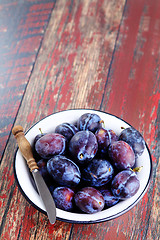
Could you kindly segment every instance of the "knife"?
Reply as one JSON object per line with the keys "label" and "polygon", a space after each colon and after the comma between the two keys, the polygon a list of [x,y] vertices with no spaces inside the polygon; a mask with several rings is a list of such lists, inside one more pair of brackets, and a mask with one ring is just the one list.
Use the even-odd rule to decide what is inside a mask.
{"label": "knife", "polygon": [[44,180],[39,171],[39,169],[35,160],[33,156],[32,149],[30,144],[26,138],[24,134],[22,126],[18,125],[14,127],[13,126],[12,132],[17,141],[19,148],[20,151],[27,162],[29,168],[32,173],[40,196],[44,204],[49,220],[51,224],[54,224],[56,220],[56,208],[54,200]]}

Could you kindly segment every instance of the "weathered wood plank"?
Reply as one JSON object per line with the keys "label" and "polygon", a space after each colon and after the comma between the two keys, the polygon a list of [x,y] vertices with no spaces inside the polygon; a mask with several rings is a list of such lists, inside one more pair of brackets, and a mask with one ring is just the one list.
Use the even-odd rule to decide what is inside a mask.
{"label": "weathered wood plank", "polygon": [[54,5],[55,0],[49,0],[45,1],[43,0],[36,2],[38,1],[0,1],[0,47],[0,102],[0,136],[1,140],[0,149],[0,160],[7,141],[18,110],[30,75],[33,68],[36,57],[38,51],[47,25]]}
{"label": "weathered wood plank", "polygon": [[[82,107],[99,108],[105,84],[106,74],[108,70],[114,48],[117,34],[123,11],[124,1],[117,2],[116,0],[110,1],[61,1],[56,3],[47,31],[29,82],[26,91],[22,104],[17,117],[16,124],[20,123],[26,129],[40,119],[49,114],[59,110],[77,107]],[[19,192],[15,186],[13,187],[14,191],[11,193],[8,185],[7,176],[13,180],[13,171],[11,165],[14,151],[16,146],[12,135],[4,155],[1,166],[4,172],[4,168],[7,174],[3,178],[3,189],[7,189],[6,196],[1,203],[4,207],[8,203],[8,210],[4,213],[2,207],[3,227],[1,237],[8,236],[12,234],[12,238],[27,239],[53,239],[68,239],[72,225],[70,224],[57,221],[54,227],[48,224],[46,217],[42,214],[37,212],[30,206],[26,202],[22,196],[17,200],[17,196]],[[91,88],[96,82],[99,99],[95,98],[89,106],[86,99],[91,95]],[[21,204],[22,210],[16,210],[17,208],[17,201]],[[17,211],[19,212],[13,220],[12,216]],[[11,219],[8,225],[7,219]],[[15,231],[19,228],[19,232]],[[25,219],[27,216],[27,222]],[[41,234],[43,229],[43,235]]]}
{"label": "weathered wood plank", "polygon": [[[106,76],[114,48],[116,37],[122,14],[124,1],[118,3],[115,1],[95,1],[79,3],[67,1],[65,5],[60,2],[61,6],[57,9],[57,4],[53,12],[51,22],[45,37],[44,43],[40,51],[43,55],[43,57],[37,59],[36,69],[33,73],[32,77],[35,81],[30,82],[28,87],[36,89],[36,94],[33,93],[33,96],[28,96],[32,108],[27,119],[28,122],[32,121],[33,115],[38,117],[35,121],[51,113],[56,110],[61,110],[69,108],[82,107],[88,107],[99,108],[105,84]],[[97,93],[96,97],[88,105],[88,97],[92,96],[92,85]],[[30,107],[26,102],[25,109],[28,111]],[[37,81],[41,82],[41,86],[37,86]],[[39,105],[37,109],[37,101]]]}
{"label": "weathered wood plank", "polygon": [[[107,93],[110,88],[110,95],[104,94],[103,109],[121,116],[142,132],[146,141],[150,148],[153,160],[153,178],[148,192],[147,193],[135,209],[133,216],[139,216],[141,212],[140,220],[137,219],[136,224],[136,229],[143,229],[143,231],[136,231],[134,235],[135,239],[158,239],[159,235],[159,225],[158,221],[159,216],[157,207],[158,201],[158,194],[159,160],[159,148],[160,140],[158,136],[159,117],[160,111],[159,106],[160,94],[159,90],[160,76],[160,68],[159,64],[160,56],[159,50],[160,46],[159,40],[160,34],[160,17],[158,11],[159,6],[159,1],[146,1],[136,2],[128,1],[124,18],[119,35],[119,41],[118,41],[110,76],[108,78],[108,85],[109,89],[105,92]],[[134,14],[136,11],[136,20]]]}
{"label": "weathered wood plank", "polygon": [[158,137],[159,116],[160,112],[159,105],[160,96],[159,91],[160,74],[159,61],[160,56],[159,49],[160,45],[159,41],[160,31],[160,20],[158,11],[159,7],[159,1],[127,1],[122,23],[120,29],[112,64],[107,80],[106,88],[101,106],[102,110],[112,113],[122,118],[130,123],[142,132],[151,150],[153,161],[153,177],[148,191],[138,205],[121,217],[112,221],[103,224],[91,226],[74,226],[71,239],[94,239],[96,235],[98,239],[159,239],[159,215],[158,211],[159,197],[158,179],[159,175],[159,152],[160,140]]}

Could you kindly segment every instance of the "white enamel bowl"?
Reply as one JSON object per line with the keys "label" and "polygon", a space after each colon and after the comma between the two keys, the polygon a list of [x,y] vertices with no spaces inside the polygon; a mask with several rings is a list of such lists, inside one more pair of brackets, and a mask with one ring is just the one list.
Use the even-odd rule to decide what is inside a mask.
{"label": "white enamel bowl", "polygon": [[[138,177],[140,181],[140,187],[137,193],[132,197],[124,201],[118,203],[114,206],[100,212],[92,214],[87,214],[67,212],[63,210],[57,209],[57,219],[67,222],[78,223],[94,223],[101,222],[113,219],[123,214],[128,211],[136,205],[144,195],[148,187],[151,178],[152,170],[152,161],[150,152],[146,144],[143,154],[137,159],[136,166],[143,166],[141,172],[137,173]],[[80,116],[85,113],[97,113],[104,121],[106,129],[111,129],[115,131],[115,133],[119,135],[122,130],[121,126],[125,128],[131,126],[131,125],[119,118],[113,115],[104,112],[87,109],[77,109],[73,110],[68,110],[59,112],[48,116],[42,120],[37,123],[29,129],[25,135],[28,140],[32,145],[35,137],[39,132],[39,127],[45,132],[53,132],[56,126],[64,122],[75,123]],[[46,214],[45,208],[35,188],[25,161],[21,154],[19,150],[17,149],[14,160],[14,170],[15,178],[20,189],[22,193],[29,202],[37,209],[42,212]]]}

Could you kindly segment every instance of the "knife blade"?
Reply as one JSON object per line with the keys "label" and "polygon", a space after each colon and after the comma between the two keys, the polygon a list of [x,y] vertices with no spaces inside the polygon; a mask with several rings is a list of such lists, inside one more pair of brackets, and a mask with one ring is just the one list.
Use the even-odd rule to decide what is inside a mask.
{"label": "knife blade", "polygon": [[42,200],[46,209],[47,214],[50,222],[52,224],[54,224],[56,219],[56,208],[55,204],[53,200],[53,198],[50,193],[48,188],[45,183],[40,173],[37,169],[36,169],[32,171],[33,176],[39,193]]}
{"label": "knife blade", "polygon": [[24,134],[22,126],[18,125],[14,127],[13,126],[12,132],[17,141],[19,149],[23,156],[27,162],[28,166],[29,167],[35,181],[36,187],[37,185],[38,192],[43,202],[46,209],[47,215],[49,220],[51,224],[54,224],[56,220],[56,208],[54,200],[44,180],[39,171],[39,169],[35,160],[33,156],[32,149],[30,144],[26,138]]}

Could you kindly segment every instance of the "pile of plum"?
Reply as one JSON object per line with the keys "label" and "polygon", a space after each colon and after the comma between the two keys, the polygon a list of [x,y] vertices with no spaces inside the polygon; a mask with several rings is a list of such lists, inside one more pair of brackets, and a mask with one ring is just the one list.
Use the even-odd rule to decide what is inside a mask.
{"label": "pile of plum", "polygon": [[41,174],[43,177],[55,201],[56,207],[67,211],[76,212],[94,213],[110,207],[122,200],[131,197],[136,194],[140,186],[140,182],[134,169],[137,157],[143,153],[145,145],[145,142],[142,136],[137,130],[132,127],[127,128],[122,130],[119,136],[111,129],[105,128],[103,122],[97,114],[86,113],[80,117],[75,125],[68,123],[63,123],[57,126],[54,132],[48,133],[42,133],[36,136],[34,142],[34,155]]}

